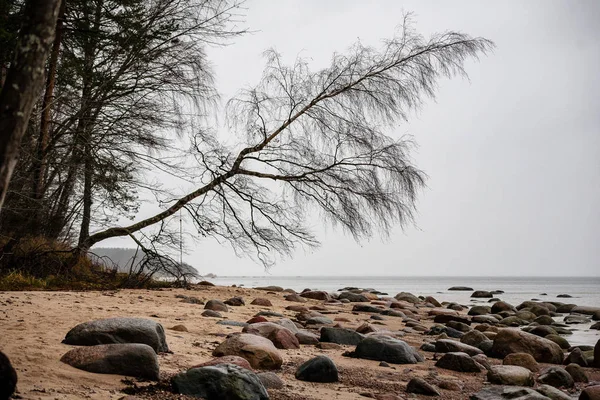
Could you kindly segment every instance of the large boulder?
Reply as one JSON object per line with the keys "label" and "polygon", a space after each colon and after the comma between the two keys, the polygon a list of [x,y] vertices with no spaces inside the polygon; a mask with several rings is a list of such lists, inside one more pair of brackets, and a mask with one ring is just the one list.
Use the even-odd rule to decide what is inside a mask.
{"label": "large boulder", "polygon": [[350,329],[329,327],[323,327],[320,331],[320,342],[328,342],[345,345],[357,345],[364,339],[364,335]]}
{"label": "large boulder", "polygon": [[482,366],[474,360],[467,354],[462,352],[450,352],[445,354],[435,363],[436,367],[455,371],[460,372],[482,372]]}
{"label": "large boulder", "polygon": [[158,358],[153,348],[145,344],[135,343],[129,343],[125,344],[105,344],[93,346],[80,347],[73,349],[68,352],[61,358],[61,362],[65,363],[79,369],[94,373],[123,375],[154,380],[158,380],[159,376],[159,367]]}
{"label": "large boulder", "polygon": [[515,329],[500,329],[494,340],[493,346],[491,352],[498,357],[503,358],[512,353],[527,353],[532,355],[536,361],[546,363],[561,364],[563,360],[563,352],[557,344],[549,340]]}
{"label": "large boulder", "polygon": [[243,328],[242,332],[261,336],[270,340],[274,344],[276,348],[283,349],[296,349],[300,348],[300,344],[294,332],[278,324],[271,322],[261,322],[248,325]]}
{"label": "large boulder", "polygon": [[351,355],[357,358],[374,360],[397,364],[414,364],[423,361],[423,357],[412,347],[405,342],[401,340],[385,336],[369,336],[362,340]]}
{"label": "large boulder", "polygon": [[311,382],[320,382],[324,383],[331,382],[336,382],[339,380],[337,367],[331,359],[325,356],[318,356],[307,361],[298,367],[294,377],[299,380]]}
{"label": "large boulder", "polygon": [[269,396],[261,381],[255,373],[251,371],[232,364],[220,364],[218,365],[198,368],[194,368],[178,374],[172,378],[172,385],[175,392],[181,394],[196,397],[200,397],[207,400],[268,400]]}
{"label": "large boulder", "polygon": [[533,372],[523,367],[508,365],[493,365],[488,372],[487,378],[490,383],[503,385],[526,386],[533,386],[534,382]]}
{"label": "large boulder", "polygon": [[0,352],[0,399],[7,399],[11,397],[15,390],[18,379],[17,374],[10,361],[4,353]]}
{"label": "large boulder", "polygon": [[594,357],[593,361],[592,366],[596,368],[600,368],[600,340],[598,340],[594,348]]}
{"label": "large boulder", "polygon": [[111,344],[134,343],[146,344],[153,348],[156,353],[169,351],[166,341],[164,329],[161,324],[151,320],[139,318],[109,318],[81,323],[70,330],[63,341],[64,344],[75,345],[92,346],[100,344]]}
{"label": "large boulder", "polygon": [[279,369],[283,362],[281,355],[270,340],[261,336],[245,333],[237,333],[231,335],[213,351],[213,356],[217,357],[231,355],[239,356],[248,360],[252,367],[258,369]]}
{"label": "large boulder", "polygon": [[435,342],[435,351],[440,353],[455,352],[462,352],[472,356],[479,354],[483,354],[483,351],[478,348],[459,342],[449,339],[440,339]]}

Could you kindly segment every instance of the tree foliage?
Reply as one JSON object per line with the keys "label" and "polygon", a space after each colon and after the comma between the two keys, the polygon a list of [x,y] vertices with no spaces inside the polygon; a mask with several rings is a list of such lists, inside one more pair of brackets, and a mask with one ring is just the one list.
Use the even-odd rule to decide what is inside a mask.
{"label": "tree foliage", "polygon": [[[207,45],[219,44],[244,32],[235,26],[240,4],[232,0],[70,0],[64,10],[61,40],[57,44],[56,87],[43,97],[53,101],[38,111],[23,147],[18,177],[9,192],[8,207],[0,217],[0,234],[15,238],[34,234],[76,242],[81,252],[106,239],[121,236],[131,237],[146,254],[159,255],[159,247],[180,245],[169,226],[179,211],[192,221],[200,238],[211,237],[230,244],[238,254],[248,254],[269,267],[278,255],[289,255],[299,246],[317,246],[318,240],[306,222],[315,209],[322,219],[350,233],[357,240],[377,233],[388,234],[394,226],[410,223],[414,218],[417,194],[425,181],[425,174],[414,165],[410,153],[414,145],[411,137],[397,137],[394,130],[435,93],[440,79],[466,75],[465,63],[492,50],[493,42],[458,32],[445,32],[426,38],[415,31],[409,14],[395,36],[376,48],[358,43],[345,52],[334,54],[329,67],[314,71],[302,57],[286,66],[277,50],[265,51],[267,63],[262,79],[252,88],[243,90],[226,104],[228,137],[222,143],[215,127],[205,124],[217,95],[205,51]],[[111,226],[119,216],[136,216],[140,192],[149,190],[164,202],[163,211],[126,226]],[[156,185],[146,182],[144,170],[158,170],[195,185],[193,190],[183,196],[158,190]],[[44,110],[50,110],[48,140],[44,140]],[[180,147],[187,133],[192,139],[183,159]],[[53,75],[50,61],[48,79]]]}

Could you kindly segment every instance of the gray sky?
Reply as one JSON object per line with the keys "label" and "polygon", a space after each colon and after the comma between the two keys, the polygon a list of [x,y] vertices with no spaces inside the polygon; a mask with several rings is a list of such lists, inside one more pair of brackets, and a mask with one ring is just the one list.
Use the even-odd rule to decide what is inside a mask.
{"label": "gray sky", "polygon": [[[257,83],[265,63],[260,53],[273,46],[291,61],[299,54],[312,60],[313,70],[328,65],[332,52],[343,51],[358,39],[364,44],[377,45],[380,39],[392,36],[405,11],[414,12],[417,30],[426,35],[445,30],[456,30],[493,40],[498,47],[492,55],[467,65],[470,80],[442,81],[436,101],[430,101],[407,122],[398,126],[396,134],[412,134],[420,146],[414,154],[415,164],[429,175],[428,188],[419,196],[416,226],[396,230],[386,242],[377,237],[360,245],[339,231],[313,224],[322,241],[322,247],[311,253],[298,252],[293,259],[281,262],[269,272],[278,275],[600,275],[600,44],[600,2],[596,0],[562,1],[387,1],[251,0],[247,3],[246,26],[256,32],[237,39],[232,45],[208,52],[215,68],[218,87],[225,101],[239,89]],[[213,272],[219,275],[264,275],[263,266],[236,257],[230,248],[205,239],[184,259],[204,273]],[[100,246],[123,246],[123,241],[104,241]]]}

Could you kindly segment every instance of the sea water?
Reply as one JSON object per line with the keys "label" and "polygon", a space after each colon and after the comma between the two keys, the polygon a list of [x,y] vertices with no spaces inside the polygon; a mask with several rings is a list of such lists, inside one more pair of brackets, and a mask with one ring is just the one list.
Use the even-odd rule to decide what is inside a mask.
{"label": "sea water", "polygon": [[[467,305],[486,304],[489,299],[471,299],[471,291],[447,291],[451,286],[467,286],[477,290],[501,290],[505,293],[494,296],[515,306],[527,300],[555,301],[586,306],[600,307],[600,277],[441,277],[357,276],[267,276],[241,276],[219,277],[209,280],[218,285],[234,285],[252,287],[274,285],[301,291],[306,288],[335,292],[345,287],[357,287],[374,289],[392,296],[402,291],[425,296],[431,295],[441,302],[446,301]],[[572,335],[565,336],[571,345],[595,345],[600,337],[600,331],[588,329],[592,324],[575,324],[568,327],[574,330]],[[557,298],[561,294],[568,294],[573,298]],[[562,322],[562,317],[556,317],[557,322]]]}

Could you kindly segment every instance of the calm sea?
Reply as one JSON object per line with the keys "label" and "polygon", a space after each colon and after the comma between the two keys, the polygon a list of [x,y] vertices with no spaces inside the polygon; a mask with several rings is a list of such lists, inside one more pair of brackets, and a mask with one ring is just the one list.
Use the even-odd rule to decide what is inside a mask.
{"label": "calm sea", "polygon": [[[495,296],[516,306],[526,300],[537,299],[547,301],[558,301],[580,305],[600,307],[600,277],[554,277],[550,278],[532,277],[423,277],[373,276],[237,276],[209,279],[217,285],[241,285],[251,287],[274,285],[301,291],[306,288],[333,292],[348,286],[370,288],[393,295],[402,291],[424,296],[431,295],[440,301],[452,301],[467,305],[487,303],[486,299],[476,300],[469,298],[471,292],[447,291],[452,286],[467,286],[477,290],[502,290],[506,293]],[[593,345],[600,339],[600,330],[589,330],[590,324],[570,325],[574,330],[573,335],[566,336],[570,343],[574,345],[586,344]],[[556,298],[560,294],[569,294],[574,298]],[[555,318],[560,322],[563,318]]]}

